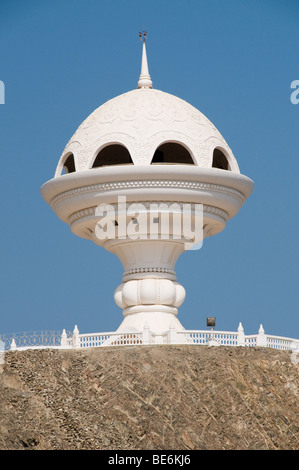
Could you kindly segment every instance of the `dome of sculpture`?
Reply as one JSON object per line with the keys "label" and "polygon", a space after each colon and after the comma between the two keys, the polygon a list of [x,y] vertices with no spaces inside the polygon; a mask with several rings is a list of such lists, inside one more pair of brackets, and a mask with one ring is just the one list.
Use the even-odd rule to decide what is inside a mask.
{"label": "dome of sculpture", "polygon": [[144,47],[141,73],[137,89],[127,92],[108,101],[93,111],[79,127],[66,146],[61,156],[54,177],[61,175],[64,167],[66,172],[85,171],[96,167],[112,165],[136,165],[167,164],[194,165],[204,168],[210,168],[214,167],[240,173],[237,162],[230,148],[220,133],[210,121],[197,109],[185,101],[169,93],[154,89],[148,72],[146,52]]}

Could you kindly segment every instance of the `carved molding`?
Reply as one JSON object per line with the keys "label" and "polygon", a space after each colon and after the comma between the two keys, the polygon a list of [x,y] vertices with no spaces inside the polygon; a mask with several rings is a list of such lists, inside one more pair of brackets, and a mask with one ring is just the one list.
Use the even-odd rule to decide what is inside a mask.
{"label": "carved molding", "polygon": [[65,198],[71,197],[80,193],[96,191],[103,191],[127,189],[150,188],[174,188],[198,190],[211,190],[237,198],[243,205],[245,198],[243,194],[236,190],[222,185],[190,181],[166,180],[136,180],[134,181],[123,181],[106,183],[102,183],[75,188],[61,193],[54,197],[51,202],[51,206],[54,210],[56,203]]}

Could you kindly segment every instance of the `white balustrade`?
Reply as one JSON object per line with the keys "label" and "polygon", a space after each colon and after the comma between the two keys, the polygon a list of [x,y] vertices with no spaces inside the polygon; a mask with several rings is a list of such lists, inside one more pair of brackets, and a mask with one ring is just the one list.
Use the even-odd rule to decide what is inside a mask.
{"label": "white balustrade", "polygon": [[[42,332],[40,339],[36,332],[34,332],[34,341],[30,340],[30,335],[22,333],[20,337],[23,340],[19,342],[17,334],[12,335],[8,348],[12,350],[40,349],[44,348],[69,349],[129,346],[168,344],[179,344],[211,346],[265,347],[275,349],[299,352],[299,340],[291,338],[269,335],[265,333],[261,324],[257,335],[245,335],[241,322],[236,332],[207,330],[177,330],[172,322],[169,326],[169,330],[159,334],[150,331],[148,324],[145,324],[143,331],[135,332],[109,332],[84,334],[80,334],[76,324],[73,332],[68,335],[64,328],[61,335],[60,345],[56,342],[52,344],[49,340],[49,336]],[[8,335],[0,335],[0,339],[5,340],[8,345]],[[42,339],[47,337],[47,341],[43,344]],[[23,344],[26,336],[28,344]]]}
{"label": "white balustrade", "polygon": [[79,335],[80,345],[79,347],[84,348],[97,347],[114,346],[137,345],[142,345],[142,332],[138,333],[125,333],[107,332],[105,333],[101,333],[83,334]]}

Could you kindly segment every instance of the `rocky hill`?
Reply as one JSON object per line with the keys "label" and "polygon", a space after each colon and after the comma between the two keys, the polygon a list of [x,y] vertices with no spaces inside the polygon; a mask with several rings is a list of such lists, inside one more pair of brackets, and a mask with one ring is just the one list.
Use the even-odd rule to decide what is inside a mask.
{"label": "rocky hill", "polygon": [[25,449],[61,449],[178,450],[207,449],[211,450],[260,449],[299,450],[298,367],[289,352],[260,348],[185,346],[147,346],[81,350],[34,350],[6,352],[4,364],[0,368],[0,450]]}

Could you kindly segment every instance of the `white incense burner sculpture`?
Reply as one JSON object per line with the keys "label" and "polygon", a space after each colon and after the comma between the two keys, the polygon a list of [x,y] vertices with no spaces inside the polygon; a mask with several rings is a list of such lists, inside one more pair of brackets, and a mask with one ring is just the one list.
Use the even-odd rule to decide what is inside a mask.
{"label": "white incense burner sculpture", "polygon": [[60,219],[69,225],[73,234],[91,241],[119,257],[124,269],[122,283],[114,293],[115,302],[123,309],[124,318],[117,332],[133,332],[143,330],[145,323],[149,329],[157,334],[169,329],[170,324],[178,330],[184,329],[177,317],[178,309],[185,299],[185,289],[176,281],[175,266],[178,257],[193,245],[199,246],[203,238],[217,234],[225,228],[227,221],[236,215],[253,190],[253,181],[240,173],[236,159],[223,137],[209,120],[193,106],[173,95],[154,89],[149,75],[145,44],[143,40],[141,73],[137,89],[125,93],[105,103],[94,111],[79,127],[63,151],[53,178],[42,186],[41,193]]}

